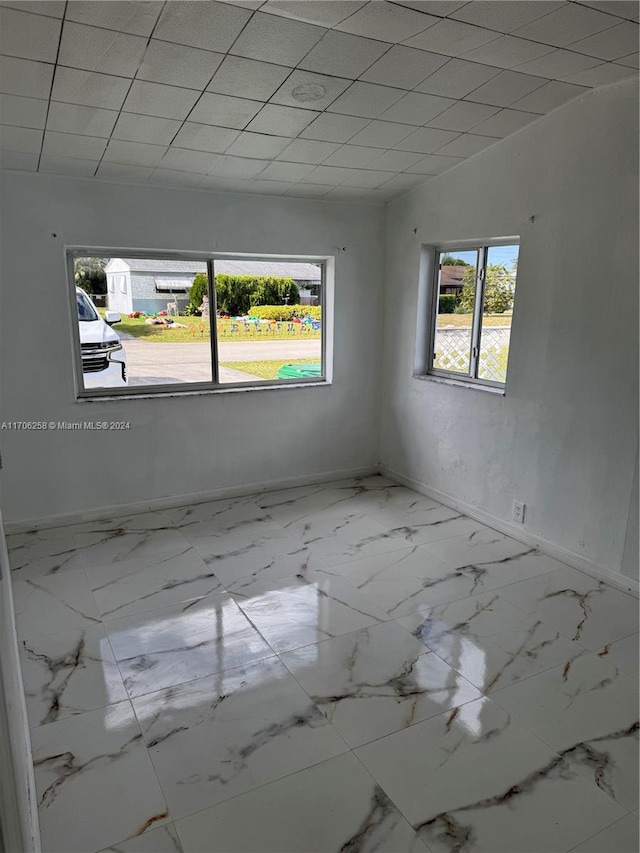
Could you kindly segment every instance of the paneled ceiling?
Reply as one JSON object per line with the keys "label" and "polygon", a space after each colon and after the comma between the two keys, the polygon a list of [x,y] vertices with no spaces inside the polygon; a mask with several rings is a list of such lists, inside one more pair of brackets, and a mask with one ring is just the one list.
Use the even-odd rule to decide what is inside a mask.
{"label": "paneled ceiling", "polygon": [[3,168],[155,185],[319,198],[388,201],[429,180],[586,91],[638,74],[638,1],[564,2],[560,0],[424,0],[417,2],[374,0],[197,0],[134,0],[130,2],[91,0],[0,2],[0,144]]}

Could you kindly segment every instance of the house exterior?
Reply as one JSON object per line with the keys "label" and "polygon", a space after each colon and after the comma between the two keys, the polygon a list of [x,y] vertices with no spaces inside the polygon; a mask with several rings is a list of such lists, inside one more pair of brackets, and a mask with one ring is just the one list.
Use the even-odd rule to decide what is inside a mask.
{"label": "house exterior", "polygon": [[452,265],[442,264],[440,271],[440,287],[439,291],[440,295],[451,294],[458,296],[462,293],[463,286],[463,276],[468,267],[463,265]]}
{"label": "house exterior", "polygon": [[[179,311],[183,311],[189,300],[189,291],[197,273],[206,272],[206,264],[191,261],[158,260],[131,258],[111,258],[105,268],[107,283],[107,303],[109,309],[126,315],[138,311],[150,314],[166,310],[169,302],[177,301]],[[321,286],[321,269],[313,264],[271,261],[220,260],[215,262],[215,274],[244,275],[291,278],[297,283],[303,304],[318,304]]]}

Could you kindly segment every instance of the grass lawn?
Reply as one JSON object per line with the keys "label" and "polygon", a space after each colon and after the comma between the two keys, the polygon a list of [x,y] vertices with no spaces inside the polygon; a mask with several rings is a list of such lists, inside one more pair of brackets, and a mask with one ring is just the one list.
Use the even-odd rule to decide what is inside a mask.
{"label": "grass lawn", "polygon": [[[179,317],[174,319],[187,328],[171,329],[167,327],[145,324],[145,318],[130,318],[123,314],[121,322],[114,327],[115,331],[124,333],[153,342],[201,342],[210,340],[209,323],[198,317]],[[273,331],[268,331],[263,327],[263,331],[258,332],[251,324],[247,333],[242,325],[236,333],[231,331],[231,320],[218,320],[218,340],[264,340],[320,339],[321,331],[303,331],[303,324],[294,324],[294,331],[287,331],[287,323],[282,323],[282,329],[278,332],[275,324],[270,327]]]}
{"label": "grass lawn", "polygon": [[[438,314],[437,327],[471,328],[473,321],[473,314]],[[511,326],[512,317],[511,313],[506,312],[503,314],[493,314],[483,315],[482,326]]]}
{"label": "grass lawn", "polygon": [[238,370],[263,379],[276,379],[279,369],[285,364],[298,364],[309,363],[309,358],[305,359],[272,360],[241,362],[221,362],[221,366]]}

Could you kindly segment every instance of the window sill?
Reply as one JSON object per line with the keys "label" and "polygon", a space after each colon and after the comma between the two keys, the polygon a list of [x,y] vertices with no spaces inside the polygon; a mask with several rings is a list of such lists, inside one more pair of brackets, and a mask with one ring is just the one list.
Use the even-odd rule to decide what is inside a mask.
{"label": "window sill", "polygon": [[161,399],[190,396],[213,396],[223,394],[248,392],[273,391],[288,389],[314,388],[331,386],[332,382],[328,380],[302,383],[278,384],[222,387],[206,389],[181,390],[177,388],[166,392],[131,393],[82,396],[76,396],[76,403],[94,403],[108,401],[151,399]]}
{"label": "window sill", "polygon": [[438,383],[453,386],[462,387],[495,395],[505,397],[505,388],[492,386],[474,382],[470,380],[461,379],[457,379],[429,374],[417,374],[413,373],[413,378],[418,380]]}

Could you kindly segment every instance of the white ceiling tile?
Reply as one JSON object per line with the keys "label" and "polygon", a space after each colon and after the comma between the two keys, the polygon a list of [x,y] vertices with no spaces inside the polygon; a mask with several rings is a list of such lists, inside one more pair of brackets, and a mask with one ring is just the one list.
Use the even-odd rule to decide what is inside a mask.
{"label": "white ceiling tile", "polygon": [[235,6],[213,2],[191,2],[191,0],[180,0],[180,2],[168,2],[164,8],[154,32],[154,38],[198,48],[225,53],[229,50],[240,33],[251,17],[252,11]]}
{"label": "white ceiling tile", "polygon": [[66,3],[65,0],[15,0],[15,3],[10,0],[1,0],[0,5],[34,14],[46,15],[59,18],[63,18]]}
{"label": "white ceiling tile", "polygon": [[434,154],[430,154],[419,161],[407,170],[409,173],[437,175],[457,165],[466,158],[459,158]]}
{"label": "white ceiling tile", "polygon": [[420,128],[393,147],[399,150],[427,154],[434,152],[445,144],[455,139],[459,134],[454,131],[448,131],[431,128]]}
{"label": "white ceiling tile", "polygon": [[269,99],[291,73],[292,69],[268,63],[260,62],[245,58],[227,55],[207,88],[206,91],[265,101]]}
{"label": "white ceiling tile", "polygon": [[357,78],[365,71],[389,49],[389,44],[331,30],[321,40],[300,63],[303,69],[335,75],[345,78]]}
{"label": "white ceiling tile", "polygon": [[27,171],[37,171],[39,159],[39,154],[33,154],[22,151],[4,151],[0,150],[0,167],[7,170],[11,169]]}
{"label": "white ceiling tile", "polygon": [[439,18],[409,9],[393,5],[384,0],[369,3],[335,27],[338,30],[361,36],[394,43],[401,42],[424,31],[439,22]]}
{"label": "white ceiling tile", "polygon": [[340,95],[344,92],[353,81],[336,77],[332,77],[302,70],[295,70],[272,97],[271,102],[277,104],[320,111],[329,105]]}
{"label": "white ceiling tile", "polygon": [[639,29],[637,24],[625,21],[605,31],[571,44],[572,50],[605,60],[615,60],[638,50]]}
{"label": "white ceiling tile", "polygon": [[319,165],[310,172],[302,179],[302,183],[308,183],[318,185],[328,185],[335,186],[340,184],[356,173],[354,169],[334,167],[322,165]]}
{"label": "white ceiling tile", "polygon": [[367,193],[367,189],[342,185],[332,188],[326,196],[326,200],[343,200],[360,199]]}
{"label": "white ceiling tile", "polygon": [[137,0],[133,3],[126,0],[73,0],[67,4],[66,19],[82,23],[147,37],[151,35],[163,5],[162,0]]}
{"label": "white ceiling tile", "polygon": [[540,58],[519,66],[516,70],[525,73],[550,78],[559,78],[581,71],[599,64],[596,59],[566,50],[559,49],[552,52]]}
{"label": "white ceiling tile", "polygon": [[219,192],[253,192],[252,186],[252,182],[248,180],[225,178],[219,176],[207,175],[197,184],[198,189],[207,189]]}
{"label": "white ceiling tile", "polygon": [[319,164],[325,160],[340,147],[338,144],[320,141],[316,141],[301,139],[297,139],[292,141],[278,157],[279,160],[283,160],[289,162]]}
{"label": "white ceiling tile", "polygon": [[425,124],[454,104],[452,99],[415,92],[407,94],[391,107],[381,114],[380,118],[386,121],[398,122],[420,126]]}
{"label": "white ceiling tile", "polygon": [[468,4],[469,0],[463,0],[463,3],[458,0],[393,0],[399,5],[441,17],[445,17],[451,14],[457,9]]}
{"label": "white ceiling tile", "polygon": [[472,156],[482,150],[496,142],[494,138],[467,133],[461,135],[438,150],[439,154],[448,156],[459,157],[467,157]]}
{"label": "white ceiling tile", "polygon": [[407,137],[415,128],[409,125],[377,120],[367,125],[361,132],[357,134],[350,140],[352,144],[385,149],[393,147],[401,140]]}
{"label": "white ceiling tile", "polygon": [[153,173],[153,169],[148,167],[144,167],[127,164],[121,164],[102,161],[98,168],[97,177],[109,180],[117,180],[129,182],[142,183],[146,182]]}
{"label": "white ceiling tile", "polygon": [[276,136],[270,136],[247,132],[242,132],[227,150],[226,153],[237,156],[267,160],[271,160],[282,153],[292,142],[291,138]]}
{"label": "white ceiling tile", "polygon": [[632,75],[637,76],[637,72],[634,73],[634,69],[629,67],[625,67],[612,63],[602,63],[583,71],[563,77],[563,82],[576,84],[580,86],[591,87],[596,87],[616,82],[620,80],[625,79]]}
{"label": "white ceiling tile", "polygon": [[503,71],[499,75],[469,94],[466,99],[481,103],[498,106],[508,106],[515,101],[523,97],[530,92],[540,87],[545,81],[541,78],[511,71]]}
{"label": "white ceiling tile", "polygon": [[512,109],[503,109],[485,121],[473,127],[473,133],[477,135],[484,135],[491,137],[503,138],[529,124],[533,121],[537,120],[538,116],[531,113]]}
{"label": "white ceiling tile", "polygon": [[562,7],[514,31],[517,36],[561,47],[604,30],[618,23],[616,18],[590,8],[572,3],[568,3]]}
{"label": "white ceiling tile", "polygon": [[54,69],[54,65],[10,57],[0,56],[0,91],[4,93],[18,95],[35,98],[48,99],[50,94]]}
{"label": "white ceiling tile", "polygon": [[293,188],[293,183],[287,181],[263,180],[261,176],[260,178],[251,182],[249,186],[249,191],[262,194],[281,195],[289,189]]}
{"label": "white ceiling tile", "polygon": [[207,174],[216,164],[220,160],[220,155],[215,153],[191,150],[174,147],[170,147],[166,152],[158,164],[158,168]]}
{"label": "white ceiling tile", "polygon": [[119,114],[118,111],[51,101],[47,121],[47,130],[67,133],[106,138],[110,137]]}
{"label": "white ceiling tile", "polygon": [[333,27],[365,5],[366,0],[332,0],[328,2],[324,0],[269,0],[262,7],[261,11],[327,27]]}
{"label": "white ceiling tile", "polygon": [[28,98],[6,94],[0,94],[0,123],[7,125],[11,125],[29,128],[43,129],[47,118],[48,101],[41,99]]}
{"label": "white ceiling tile", "polygon": [[498,112],[500,108],[477,103],[458,101],[451,107],[427,123],[429,127],[461,132],[469,130]]}
{"label": "white ceiling tile", "polygon": [[277,161],[268,165],[261,174],[261,179],[266,180],[289,182],[295,182],[299,181],[303,178],[314,168],[313,164],[299,163],[290,163]]}
{"label": "white ceiling tile", "polygon": [[607,13],[631,20],[638,21],[640,10],[640,6],[637,0],[593,0],[582,0],[582,5],[586,5]]}
{"label": "white ceiling tile", "polygon": [[200,124],[190,122],[185,122],[175,137],[174,144],[182,148],[219,153],[223,153],[240,136],[237,130]]}
{"label": "white ceiling tile", "polygon": [[158,145],[169,145],[181,127],[181,121],[173,119],[168,119],[122,112],[120,114],[113,132],[113,137],[120,140],[147,143]]}
{"label": "white ceiling tile", "polygon": [[417,91],[456,99],[463,97],[500,73],[499,69],[459,59],[451,59],[442,68],[438,70],[417,87]]}
{"label": "white ceiling tile", "polygon": [[424,179],[422,176],[409,173],[407,174],[399,174],[390,179],[381,186],[380,190],[406,190],[418,186],[423,183]]}
{"label": "white ceiling tile", "polygon": [[324,28],[272,15],[256,12],[233,45],[232,54],[288,66],[296,66],[326,32]]}
{"label": "white ceiling tile", "polygon": [[422,33],[406,41],[407,45],[449,56],[460,56],[486,43],[497,39],[500,35],[494,31],[469,25],[458,21],[447,19],[439,22]]}
{"label": "white ceiling tile", "polygon": [[39,172],[61,175],[79,177],[93,177],[99,164],[99,160],[90,160],[77,158],[57,156],[47,156],[43,153],[39,165]]}
{"label": "white ceiling tile", "polygon": [[195,122],[238,129],[243,129],[259,111],[263,106],[262,102],[205,92],[200,98],[189,116],[189,120]]}
{"label": "white ceiling tile", "polygon": [[64,25],[58,58],[59,65],[116,75],[122,77],[133,77],[138,69],[147,45],[147,38],[88,26],[67,21]]}
{"label": "white ceiling tile", "polygon": [[61,23],[59,19],[17,11],[4,7],[0,7],[0,54],[47,62],[55,62],[58,46],[61,27]]}
{"label": "white ceiling tile", "polygon": [[361,76],[363,81],[407,89],[412,89],[447,62],[447,58],[438,54],[399,45],[395,45]]}
{"label": "white ceiling tile", "polygon": [[76,158],[99,161],[104,153],[107,143],[107,139],[88,136],[57,132],[46,130],[42,150],[43,156]]}
{"label": "white ceiling tile", "polygon": [[556,2],[552,0],[527,0],[527,2],[496,2],[496,0],[473,0],[451,14],[451,18],[495,30],[499,32],[508,33],[555,10],[564,5],[563,0]]}
{"label": "white ceiling tile", "polygon": [[317,185],[301,183],[293,185],[289,190],[285,191],[284,195],[291,197],[310,198],[320,198],[326,195],[330,190],[330,185]]}
{"label": "white ceiling tile", "polygon": [[512,104],[512,108],[540,114],[544,114],[586,91],[582,86],[574,85],[564,82],[552,81]]}
{"label": "white ceiling tile", "polygon": [[0,149],[4,151],[11,151],[22,152],[26,154],[39,154],[41,150],[43,135],[42,129],[31,129],[4,125],[0,125]]}
{"label": "white ceiling tile", "polygon": [[402,90],[366,83],[356,82],[328,108],[328,112],[337,112],[343,114],[372,118],[376,118],[404,95]]}
{"label": "white ceiling tile", "polygon": [[343,146],[326,160],[324,165],[359,169],[368,167],[366,166],[380,156],[380,149],[348,144]]}
{"label": "white ceiling tile", "polygon": [[384,183],[392,177],[394,173],[389,171],[363,170],[357,172],[353,175],[345,180],[344,185],[347,186],[362,188],[368,188],[372,189],[377,187]]}
{"label": "white ceiling tile", "polygon": [[123,103],[131,82],[129,79],[82,70],[73,69],[57,66],[56,70],[51,98],[58,101],[115,110],[120,109]]}
{"label": "white ceiling tile", "polygon": [[198,91],[142,81],[134,80],[122,109],[128,112],[181,120],[185,119],[195,105],[199,95]]}
{"label": "white ceiling tile", "polygon": [[246,129],[252,132],[294,137],[304,130],[308,125],[319,113],[304,109],[274,104],[266,104],[258,114],[248,124]]}
{"label": "white ceiling tile", "polygon": [[553,51],[552,47],[527,40],[506,35],[464,55],[466,59],[503,68],[510,68],[538,58]]}
{"label": "white ceiling tile", "polygon": [[166,146],[148,144],[110,139],[104,155],[104,161],[130,165],[149,166],[157,166],[168,149]]}
{"label": "white ceiling tile", "polygon": [[399,150],[390,150],[383,153],[368,165],[367,168],[382,171],[391,171],[398,172],[408,168],[418,162],[422,157],[421,153]]}
{"label": "white ceiling tile", "polygon": [[639,66],[639,56],[638,51],[634,53],[629,55],[630,56],[623,57],[617,60],[617,63],[625,66],[637,69]]}
{"label": "white ceiling tile", "polygon": [[232,156],[221,156],[209,173],[221,177],[230,178],[251,179],[262,173],[265,169],[265,160],[260,160],[234,157]]}
{"label": "white ceiling tile", "polygon": [[303,132],[301,136],[308,139],[332,142],[346,142],[369,124],[369,120],[362,118],[324,112],[320,114]]}
{"label": "white ceiling tile", "polygon": [[140,80],[202,90],[207,86],[223,59],[223,55],[205,50],[159,41],[153,38],[150,42],[136,76]]}
{"label": "white ceiling tile", "polygon": [[200,173],[187,171],[156,168],[151,176],[148,180],[148,183],[154,186],[173,188],[193,188],[199,184],[203,177]]}

